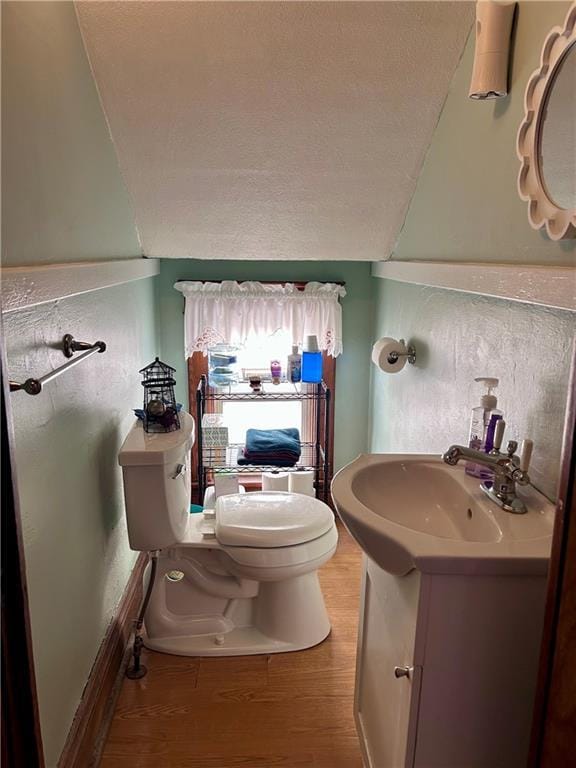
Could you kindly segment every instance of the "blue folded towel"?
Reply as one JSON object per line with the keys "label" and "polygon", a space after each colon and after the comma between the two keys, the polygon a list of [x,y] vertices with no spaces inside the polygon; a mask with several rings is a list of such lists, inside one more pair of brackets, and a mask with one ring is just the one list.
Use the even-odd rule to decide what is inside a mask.
{"label": "blue folded towel", "polygon": [[259,456],[264,456],[269,457],[275,454],[294,456],[297,460],[300,456],[301,451],[299,430],[295,428],[287,428],[285,429],[276,429],[268,430],[248,429],[246,435],[245,447],[244,454],[247,459],[253,459]]}

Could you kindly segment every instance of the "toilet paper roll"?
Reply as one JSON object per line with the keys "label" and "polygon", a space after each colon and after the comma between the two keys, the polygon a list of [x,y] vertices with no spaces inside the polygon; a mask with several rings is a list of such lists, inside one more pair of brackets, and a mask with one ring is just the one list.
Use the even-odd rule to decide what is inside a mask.
{"label": "toilet paper roll", "polygon": [[301,470],[289,474],[289,479],[288,488],[291,493],[297,493],[313,497],[315,496],[314,483],[314,472],[310,470]]}
{"label": "toilet paper roll", "polygon": [[395,373],[401,371],[406,364],[407,356],[401,356],[394,362],[390,362],[389,357],[391,353],[406,354],[407,350],[405,345],[394,339],[385,336],[375,343],[372,349],[372,362],[381,370],[387,373]]}
{"label": "toilet paper roll", "polygon": [[271,471],[262,473],[262,490],[264,491],[268,490],[273,491],[288,491],[289,489],[288,473],[284,472],[276,472]]}

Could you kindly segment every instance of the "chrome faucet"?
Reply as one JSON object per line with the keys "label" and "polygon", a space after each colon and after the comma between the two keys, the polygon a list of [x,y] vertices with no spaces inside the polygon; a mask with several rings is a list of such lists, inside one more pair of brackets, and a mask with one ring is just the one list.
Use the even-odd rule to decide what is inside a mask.
{"label": "chrome faucet", "polygon": [[481,482],[480,488],[489,498],[506,511],[517,514],[526,513],[526,505],[516,496],[516,485],[528,485],[530,481],[528,470],[532,452],[533,444],[531,440],[523,440],[520,456],[515,454],[519,444],[515,441],[508,441],[506,454],[500,453],[500,449],[506,425],[503,420],[499,420],[496,426],[494,440],[494,448],[488,453],[458,445],[451,446],[443,455],[443,461],[450,465],[455,465],[462,459],[488,467],[494,472],[494,480]]}

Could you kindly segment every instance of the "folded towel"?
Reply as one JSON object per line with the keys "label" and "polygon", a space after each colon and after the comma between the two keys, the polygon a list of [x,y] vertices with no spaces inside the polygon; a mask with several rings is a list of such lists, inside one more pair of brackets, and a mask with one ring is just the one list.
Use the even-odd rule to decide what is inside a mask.
{"label": "folded towel", "polygon": [[299,459],[301,451],[299,430],[295,428],[287,428],[285,429],[276,429],[268,430],[248,429],[246,435],[245,451],[244,451],[246,458],[253,458],[263,454],[267,456],[281,453],[287,453],[294,456]]}
{"label": "folded towel", "polygon": [[246,456],[244,448],[240,447],[238,450],[237,459],[237,464],[241,466],[252,465],[282,467],[293,467],[297,462],[299,457],[292,454],[280,454],[278,453],[266,455],[259,455],[255,458],[250,458]]}

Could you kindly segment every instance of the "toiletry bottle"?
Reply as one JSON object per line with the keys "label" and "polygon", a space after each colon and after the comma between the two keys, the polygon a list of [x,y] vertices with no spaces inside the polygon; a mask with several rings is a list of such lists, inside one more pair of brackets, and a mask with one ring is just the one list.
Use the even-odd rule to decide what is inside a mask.
{"label": "toiletry bottle", "polygon": [[322,379],[322,354],[319,349],[316,335],[310,335],[306,337],[306,342],[304,346],[302,357],[302,381],[308,383],[319,383]]}
{"label": "toiletry bottle", "polygon": [[295,383],[300,382],[301,378],[302,356],[299,354],[297,345],[292,345],[292,354],[287,357],[287,377],[290,382]]}
{"label": "toiletry bottle", "polygon": [[[474,381],[483,383],[486,388],[486,393],[482,396],[480,405],[472,409],[469,437],[469,448],[488,453],[493,449],[496,422],[503,417],[502,411],[496,408],[497,404],[497,398],[491,391],[497,387],[499,382],[498,378],[478,377]],[[488,467],[468,461],[465,470],[467,474],[486,480],[493,479],[493,473]]]}
{"label": "toiletry bottle", "polygon": [[270,362],[270,367],[272,382],[274,384],[280,384],[281,380],[282,373],[281,364],[279,360],[274,360]]}

